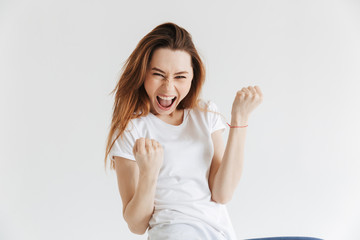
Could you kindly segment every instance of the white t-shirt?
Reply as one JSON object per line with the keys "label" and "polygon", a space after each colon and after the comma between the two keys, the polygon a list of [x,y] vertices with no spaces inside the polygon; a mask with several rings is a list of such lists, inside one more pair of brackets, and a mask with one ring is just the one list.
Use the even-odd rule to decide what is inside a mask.
{"label": "white t-shirt", "polygon": [[[123,140],[119,137],[114,144],[109,156],[112,161],[114,156],[119,156],[135,161],[132,150],[136,140],[142,137],[156,140],[162,145],[164,152],[163,164],[160,170],[157,183],[154,202],[155,210],[149,222],[148,240],[184,239],[191,240],[199,239],[204,240],[237,240],[226,206],[211,200],[211,193],[208,183],[209,172],[214,151],[211,135],[214,131],[227,128],[220,116],[211,112],[206,112],[195,109],[184,109],[183,123],[177,126],[166,123],[151,113],[146,116],[131,120],[126,129]],[[217,111],[217,106],[211,101],[202,101],[201,106],[208,105],[210,110]]]}

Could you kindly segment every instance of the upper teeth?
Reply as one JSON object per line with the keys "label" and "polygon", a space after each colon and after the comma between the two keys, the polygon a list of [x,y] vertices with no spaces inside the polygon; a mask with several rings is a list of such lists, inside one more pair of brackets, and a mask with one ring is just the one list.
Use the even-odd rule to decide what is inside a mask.
{"label": "upper teeth", "polygon": [[175,96],[173,97],[169,97],[157,96],[160,98],[166,100],[171,100],[175,98]]}

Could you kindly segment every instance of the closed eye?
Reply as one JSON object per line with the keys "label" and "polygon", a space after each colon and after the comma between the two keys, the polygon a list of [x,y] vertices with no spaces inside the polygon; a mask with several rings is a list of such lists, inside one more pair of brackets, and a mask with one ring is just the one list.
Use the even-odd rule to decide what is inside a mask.
{"label": "closed eye", "polygon": [[[157,73],[153,73],[153,75],[156,75],[164,77],[162,74]],[[176,78],[187,78],[184,76],[176,76]]]}
{"label": "closed eye", "polygon": [[153,73],[153,75],[158,75],[164,77],[164,76],[158,73]]}

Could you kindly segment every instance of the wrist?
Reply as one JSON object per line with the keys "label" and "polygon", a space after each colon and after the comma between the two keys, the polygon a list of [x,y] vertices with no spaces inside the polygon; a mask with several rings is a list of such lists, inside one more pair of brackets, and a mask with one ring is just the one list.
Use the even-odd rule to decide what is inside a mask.
{"label": "wrist", "polygon": [[150,181],[151,180],[157,181],[158,176],[159,172],[160,171],[139,171],[139,178],[145,179]]}
{"label": "wrist", "polygon": [[231,121],[231,126],[243,126],[248,125],[248,117],[242,117],[240,118],[232,118]]}

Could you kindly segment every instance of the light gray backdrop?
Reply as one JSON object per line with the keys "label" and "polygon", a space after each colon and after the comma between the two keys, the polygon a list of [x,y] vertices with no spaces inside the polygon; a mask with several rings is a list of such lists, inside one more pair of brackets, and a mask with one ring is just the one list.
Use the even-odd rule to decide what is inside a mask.
{"label": "light gray backdrop", "polygon": [[[0,239],[8,240],[83,239],[146,239],[146,235],[140,236],[131,233],[122,217],[122,204],[118,190],[115,171],[104,173],[103,162],[105,143],[111,118],[113,98],[109,93],[115,87],[121,67],[140,39],[157,25],[167,21],[175,22],[190,32],[207,68],[207,80],[202,97],[214,101],[230,122],[231,106],[237,90],[250,85],[259,85],[264,93],[264,102],[251,114],[247,135],[244,171],[239,185],[232,200],[227,206],[239,239],[272,236],[296,235],[338,240],[360,240],[360,127],[359,97],[360,79],[360,1],[299,0],[205,1],[68,1],[20,1],[0,0],[0,160]],[[228,129],[223,136],[227,141]]]}

